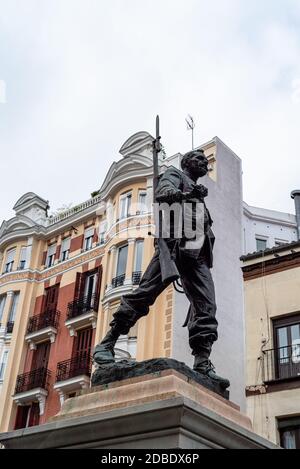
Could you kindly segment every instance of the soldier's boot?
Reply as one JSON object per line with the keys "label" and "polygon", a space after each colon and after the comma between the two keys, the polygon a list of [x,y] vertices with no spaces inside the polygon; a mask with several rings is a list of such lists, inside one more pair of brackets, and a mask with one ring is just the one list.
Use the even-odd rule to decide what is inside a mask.
{"label": "soldier's boot", "polygon": [[209,359],[209,353],[204,352],[197,355],[195,355],[194,365],[193,370],[208,377],[215,382],[220,385],[220,387],[224,389],[224,390],[230,387],[230,381],[227,379],[217,375],[215,371],[215,367]]}
{"label": "soldier's boot", "polygon": [[110,329],[102,341],[94,348],[93,358],[96,363],[100,365],[107,364],[115,362],[115,355],[114,348],[117,341],[120,335],[118,331],[114,329]]}

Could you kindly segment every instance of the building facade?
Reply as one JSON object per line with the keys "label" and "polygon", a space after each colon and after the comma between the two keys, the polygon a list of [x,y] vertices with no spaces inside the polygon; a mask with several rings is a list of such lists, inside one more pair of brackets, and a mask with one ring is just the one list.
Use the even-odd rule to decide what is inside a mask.
{"label": "building facade", "polygon": [[[263,236],[267,239],[273,239],[273,246],[265,246],[259,245],[259,251],[242,257],[245,288],[246,346],[247,373],[246,388],[248,416],[252,419],[255,431],[266,438],[289,449],[300,448],[300,287],[300,244],[298,236],[300,221],[299,217],[286,214],[278,214],[277,218],[279,222],[277,227],[271,226],[269,215],[266,221],[269,225],[264,232],[262,219],[256,232],[251,234],[254,243],[256,233]],[[279,238],[281,227],[284,234],[284,240],[288,241],[289,236],[294,240],[281,245],[274,243],[273,232]],[[293,226],[282,226],[282,220],[293,221]],[[299,212],[296,200],[296,214]]]}
{"label": "building facade", "polygon": [[[92,368],[91,351],[105,334],[122,295],[135,289],[153,253],[152,184],[152,136],[145,132],[140,132],[127,139],[120,151],[122,158],[111,166],[98,193],[87,201],[55,216],[48,216],[49,205],[47,201],[32,193],[25,194],[14,206],[15,217],[2,224],[0,231],[0,323],[0,432],[41,424],[59,412],[62,402],[81,389],[89,387]],[[215,222],[216,242],[214,275],[217,293],[220,328],[220,338],[214,349],[214,359],[219,371],[232,380],[232,400],[244,406],[244,328],[242,282],[239,257],[242,250],[242,179],[241,160],[220,140],[216,138],[202,146],[212,169],[205,182],[209,189],[209,207]],[[170,286],[158,299],[147,317],[141,319],[128,335],[120,338],[116,346],[117,356],[141,360],[157,357],[171,357],[192,364],[186,329],[181,328],[187,311],[187,300]],[[181,154],[160,159],[160,170],[164,171],[170,165],[179,166]]]}

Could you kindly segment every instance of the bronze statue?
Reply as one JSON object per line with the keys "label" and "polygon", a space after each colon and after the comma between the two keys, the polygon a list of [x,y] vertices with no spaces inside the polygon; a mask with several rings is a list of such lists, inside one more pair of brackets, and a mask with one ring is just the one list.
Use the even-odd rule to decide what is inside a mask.
{"label": "bronze statue", "polygon": [[188,316],[184,325],[188,327],[189,335],[189,343],[194,357],[194,371],[205,375],[225,389],[230,386],[230,382],[216,374],[210,358],[213,343],[218,339],[216,312],[215,290],[210,270],[213,264],[213,247],[215,238],[211,228],[212,220],[204,201],[208,191],[203,185],[197,185],[198,179],[205,176],[208,172],[208,162],[202,150],[194,150],[183,156],[181,163],[182,170],[171,167],[159,178],[158,173],[158,164],[157,155],[160,150],[159,131],[157,124],[157,137],[154,143],[154,199],[156,203],[188,205],[190,210],[184,211],[184,217],[190,217],[189,221],[193,226],[197,224],[197,206],[201,203],[203,217],[200,235],[193,240],[187,239],[184,232],[179,237],[173,222],[170,227],[170,236],[166,238],[158,237],[155,241],[155,253],[139,284],[138,288],[133,292],[122,297],[120,305],[110,324],[111,328],[99,345],[95,347],[93,358],[100,365],[113,363],[115,359],[114,347],[120,335],[127,335],[129,331],[139,319],[149,313],[149,308],[166,287],[180,277],[183,290],[190,303]]}

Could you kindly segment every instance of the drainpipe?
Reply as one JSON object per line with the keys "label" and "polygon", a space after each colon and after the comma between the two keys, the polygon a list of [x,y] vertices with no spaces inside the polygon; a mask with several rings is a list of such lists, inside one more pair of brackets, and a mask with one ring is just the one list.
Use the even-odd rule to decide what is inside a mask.
{"label": "drainpipe", "polygon": [[297,228],[298,240],[300,240],[300,190],[296,190],[291,193],[292,200],[293,198],[295,203],[295,208],[297,223]]}

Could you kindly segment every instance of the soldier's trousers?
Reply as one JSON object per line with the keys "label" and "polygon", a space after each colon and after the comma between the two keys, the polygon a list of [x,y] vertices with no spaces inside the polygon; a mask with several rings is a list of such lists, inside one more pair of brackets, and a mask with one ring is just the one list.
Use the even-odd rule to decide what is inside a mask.
{"label": "soldier's trousers", "polygon": [[[176,264],[181,277],[181,282],[185,293],[190,303],[187,323],[189,334],[189,342],[193,355],[197,355],[202,352],[210,353],[213,342],[217,340],[218,336],[217,329],[215,294],[214,285],[210,270],[207,264],[205,254],[196,259],[186,256],[183,251],[178,251],[176,258]],[[123,296],[119,308],[114,314],[110,326],[121,334],[127,335],[130,329],[141,317],[146,316],[149,312],[149,307],[154,304],[155,300],[168,286],[163,284],[162,279],[158,252],[156,251],[137,289],[132,293]],[[183,311],[183,322],[186,313]]]}

